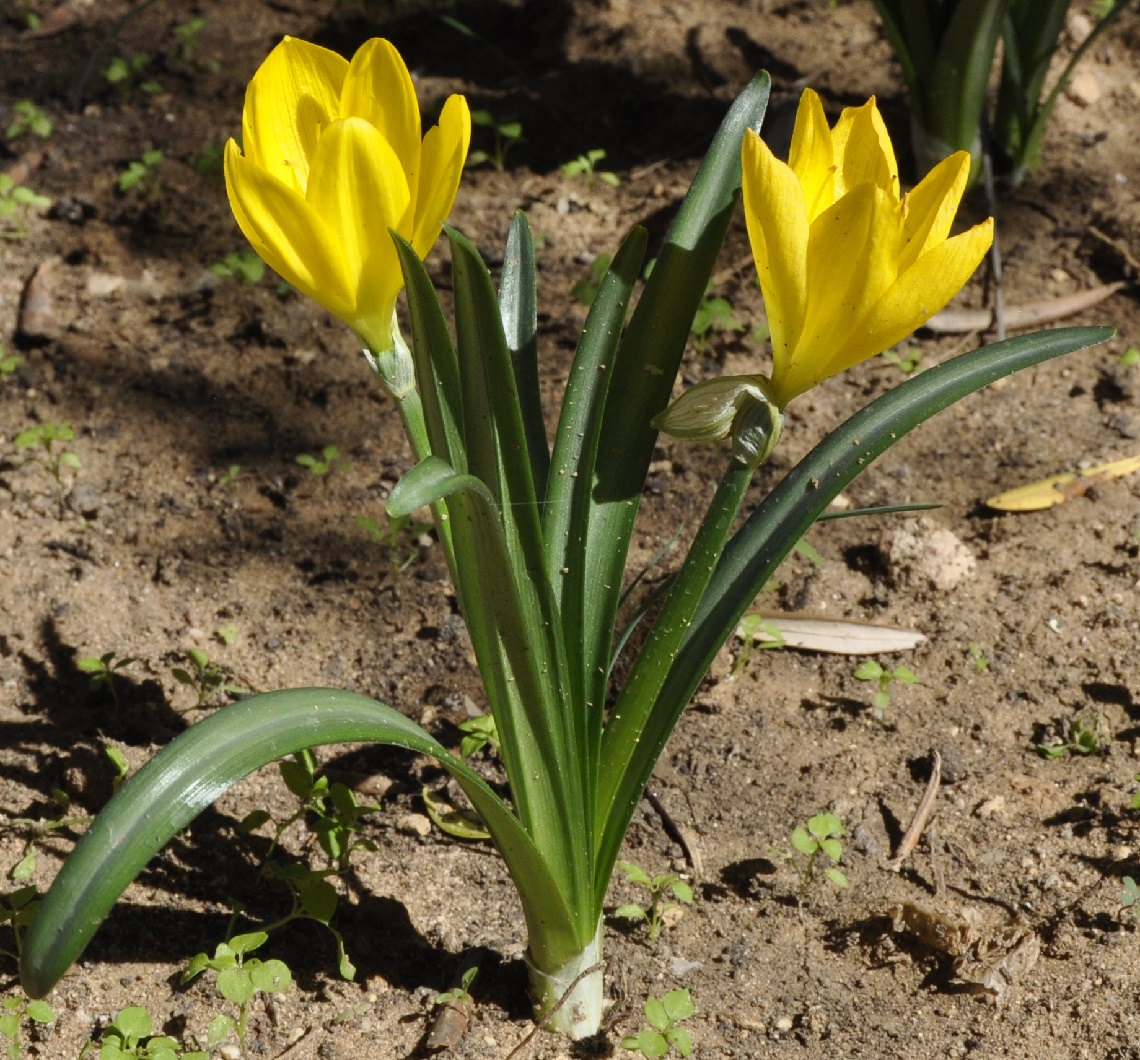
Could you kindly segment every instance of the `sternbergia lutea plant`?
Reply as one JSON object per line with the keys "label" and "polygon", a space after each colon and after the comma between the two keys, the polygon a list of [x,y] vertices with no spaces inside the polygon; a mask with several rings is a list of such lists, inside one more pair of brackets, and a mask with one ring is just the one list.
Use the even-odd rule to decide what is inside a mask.
{"label": "sternbergia lutea plant", "polygon": [[[510,789],[496,792],[459,757],[393,708],[348,691],[301,689],[254,696],[220,710],[178,737],[123,786],[81,841],[52,886],[24,948],[22,979],[29,996],[42,997],[75,960],[120,893],[167,840],[238,778],[284,755],[325,743],[377,741],[436,757],[466,792],[504,858],[522,902],[534,1010],[555,1028],[578,1038],[598,1031],[602,1010],[603,903],[624,836],[655,763],[711,660],[781,560],[837,493],[886,448],[932,414],[1005,374],[1108,338],[1110,329],[1073,329],[1030,336],[975,351],[912,378],[855,414],[790,471],[733,532],[754,472],[778,442],[785,404],[824,379],[892,344],[939,309],[966,280],[990,242],[988,222],[958,237],[948,235],[969,161],[957,155],[906,197],[900,195],[893,151],[873,102],[845,113],[831,130],[814,93],[804,95],[789,166],[774,159],[758,137],[770,81],[759,74],[730,109],[678,212],[627,323],[648,237],[634,226],[602,279],[574,357],[551,446],[539,397],[534,247],[524,215],[513,218],[498,290],[473,244],[450,227],[455,339],[421,259],[450,207],[468,140],[467,109],[455,96],[423,141],[411,82],[397,53],[385,42],[366,43],[351,62],[312,46],[287,39],[256,74],[246,99],[243,148],[227,147],[227,182],[236,217],[254,246],[284,277],[356,328],[381,384],[398,404],[417,462],[392,493],[388,508],[395,518],[430,505],[481,671]],[[655,422],[681,436],[731,439],[725,473],[640,650],[613,680],[617,621],[630,541],[657,432]],[[698,385],[666,412],[691,326],[731,218],[743,177],[746,215],[776,347],[772,375]],[[411,346],[393,323],[393,301],[405,286]]]}

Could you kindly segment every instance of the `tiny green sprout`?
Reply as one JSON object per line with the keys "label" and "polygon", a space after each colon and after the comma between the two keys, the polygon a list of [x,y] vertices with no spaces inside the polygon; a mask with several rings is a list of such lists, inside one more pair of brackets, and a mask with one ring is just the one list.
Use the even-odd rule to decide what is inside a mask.
{"label": "tiny green sprout", "polygon": [[22,952],[23,929],[31,925],[37,914],[41,903],[37,896],[37,892],[35,886],[27,885],[18,888],[6,895],[0,895],[0,925],[9,924],[13,933],[13,949],[0,949],[0,955],[6,956],[19,963]]}
{"label": "tiny green sprout", "polygon": [[905,375],[909,376],[923,370],[921,363],[925,353],[919,345],[899,353],[889,349],[881,354],[883,359],[897,368]]}
{"label": "tiny green sprout", "polygon": [[264,930],[236,936],[218,945],[212,958],[201,952],[190,959],[179,980],[185,985],[209,969],[216,973],[216,986],[223,998],[238,1008],[238,1017],[220,1016],[210,1022],[207,1034],[208,1045],[212,1049],[234,1032],[244,1055],[250,1002],[259,993],[271,994],[286,991],[292,983],[292,973],[283,961],[275,959],[265,961],[247,956],[268,941],[268,935]]}
{"label": "tiny green sprout", "polygon": [[145,77],[145,73],[151,62],[151,56],[146,53],[136,53],[128,58],[116,55],[103,72],[104,79],[117,90],[122,98],[126,97],[132,85],[136,85],[142,91],[148,94],[160,94],[163,90],[161,84]]}
{"label": "tiny green sprout", "polygon": [[175,59],[182,63],[215,72],[220,69],[220,62],[216,59],[200,60],[199,55],[202,35],[207,25],[207,19],[202,16],[195,16],[173,27],[173,32],[175,39]]}
{"label": "tiny green sprout", "polygon": [[267,265],[253,249],[229,253],[222,261],[208,267],[211,274],[223,279],[235,279],[240,283],[246,285],[255,285],[263,279]]}
{"label": "tiny green sprout", "polygon": [[307,454],[300,454],[295,457],[295,462],[307,469],[312,476],[318,478],[327,476],[337,472],[347,471],[352,465],[349,461],[342,459],[339,447],[332,445],[322,447],[320,458]]}
{"label": "tiny green sprout", "polygon": [[214,635],[217,640],[224,645],[229,646],[233,644],[239,632],[239,627],[233,623],[227,623],[214,631]]}
{"label": "tiny green sprout", "polygon": [[[1140,790],[1132,794],[1129,806],[1129,809],[1134,810],[1140,810]],[[1140,783],[1140,773],[1137,773],[1133,779],[1135,783]]]}
{"label": "tiny green sprout", "polygon": [[115,768],[116,772],[112,779],[112,790],[117,791],[130,772],[130,762],[123,753],[116,747],[110,744],[104,744],[103,749],[104,756],[108,759]]}
{"label": "tiny green sprout", "polygon": [[478,967],[471,967],[464,972],[459,986],[436,996],[433,1004],[437,1007],[458,1004],[471,1007],[473,1003],[469,991],[478,973]]}
{"label": "tiny green sprout", "polygon": [[619,186],[621,180],[615,173],[598,169],[597,165],[606,158],[606,150],[598,148],[590,150],[561,166],[561,173],[568,179],[583,177],[587,184],[592,184],[596,178],[613,187]]}
{"label": "tiny green sprout", "polygon": [[153,1020],[146,1008],[138,1006],[125,1006],[103,1030],[99,1042],[90,1039],[80,1052],[80,1060],[91,1049],[98,1048],[98,1060],[208,1060],[208,1053],[201,1051],[183,1052],[181,1044],[176,1038],[154,1033]]}
{"label": "tiny green sprout", "polygon": [[78,456],[67,448],[56,450],[56,444],[74,440],[75,433],[71,425],[65,422],[45,422],[19,433],[13,440],[13,444],[17,450],[43,450],[39,457],[40,461],[50,472],[58,484],[62,487],[62,469],[66,467],[76,470],[82,466]]}
{"label": "tiny green sprout", "polygon": [[1130,347],[1119,357],[1118,364],[1123,367],[1128,367],[1140,364],[1140,348],[1134,347]]}
{"label": "tiny green sprout", "polygon": [[1050,761],[1064,757],[1069,754],[1088,756],[1104,751],[1113,739],[1105,718],[1098,711],[1090,710],[1084,712],[1071,721],[1063,719],[1061,723],[1061,738],[1038,744],[1034,748],[1041,756]]}
{"label": "tiny green sprout", "polygon": [[210,660],[208,655],[204,650],[197,648],[188,648],[184,655],[193,667],[193,671],[177,667],[172,670],[172,675],[179,683],[192,687],[197,693],[197,701],[192,709],[199,709],[206,705],[217,695],[238,696],[248,694],[249,690],[243,687],[229,683],[217,665]]}
{"label": "tiny green sprout", "polygon": [[188,156],[187,163],[203,178],[220,178],[224,172],[224,151],[221,145],[215,142],[208,142],[198,151]]}
{"label": "tiny green sprout", "polygon": [[968,646],[967,650],[973,664],[974,668],[977,673],[983,673],[987,672],[989,668],[989,664],[980,645],[975,642],[971,642]]}
{"label": "tiny green sprout", "polygon": [[736,629],[736,635],[741,641],[741,648],[734,663],[730,677],[735,678],[740,674],[756,651],[783,648],[787,642],[774,622],[758,614],[747,614],[741,620]]}
{"label": "tiny green sprout", "polygon": [[602,280],[612,263],[612,255],[607,252],[603,252],[593,259],[589,266],[588,275],[581,277],[573,286],[571,290],[572,297],[580,304],[587,307],[591,305],[596,296]]}
{"label": "tiny green sprout", "polygon": [[89,824],[92,818],[84,815],[69,816],[71,801],[67,793],[59,789],[51,789],[51,799],[58,809],[58,815],[54,817],[27,818],[23,817],[10,817],[0,826],[23,836],[25,843],[21,858],[9,872],[9,876],[18,883],[28,882],[34,875],[37,867],[36,844],[49,837],[55,832],[72,828],[76,826]]}
{"label": "tiny green sprout", "polygon": [[4,346],[0,343],[0,381],[14,375],[19,365],[25,362],[25,358],[17,354],[7,354]]}
{"label": "tiny green sprout", "polygon": [[156,175],[157,168],[164,160],[164,151],[153,149],[143,153],[141,159],[131,161],[126,169],[119,175],[117,187],[123,194],[135,190],[145,196],[158,195],[164,187]]}
{"label": "tiny green sprout", "polygon": [[867,659],[857,667],[853,675],[856,679],[862,681],[877,682],[878,688],[873,697],[873,716],[881,722],[891,701],[890,689],[891,683],[912,684],[917,683],[917,676],[908,668],[901,665],[893,669],[887,669],[876,661]]}
{"label": "tiny green sprout", "polygon": [[492,151],[475,150],[469,154],[467,162],[468,167],[489,163],[499,172],[504,171],[506,156],[510,149],[523,139],[521,123],[513,118],[497,119],[489,110],[476,110],[471,113],[471,124],[478,128],[487,128],[491,130],[494,140]]}
{"label": "tiny green sprout", "polygon": [[698,350],[703,351],[707,348],[711,331],[742,333],[747,330],[747,326],[734,315],[731,302],[727,298],[712,295],[711,283],[695,313],[690,330],[695,339]]}
{"label": "tiny green sprout", "polygon": [[46,139],[50,136],[53,130],[53,124],[50,118],[37,106],[31,100],[21,100],[12,105],[13,118],[6,130],[6,138],[11,140],[27,134]]}
{"label": "tiny green sprout", "polygon": [[1137,918],[1140,918],[1140,887],[1133,878],[1129,876],[1125,876],[1122,880],[1124,891],[1120,899],[1123,907],[1132,909]]}
{"label": "tiny green sprout", "polygon": [[641,1030],[637,1035],[624,1037],[621,1042],[622,1048],[639,1054],[648,1059],[662,1057],[674,1049],[684,1058],[690,1057],[694,1049],[690,1033],[678,1024],[693,1015],[696,1010],[688,988],[670,991],[661,999],[649,997],[644,1007],[644,1015],[650,1026]]}
{"label": "tiny green sprout", "polygon": [[[691,885],[676,874],[662,874],[651,876],[634,862],[619,861],[618,865],[631,883],[645,887],[649,893],[648,908],[635,903],[622,905],[612,914],[618,918],[645,922],[648,928],[650,945],[656,949],[662,929],[669,914],[680,909],[680,905],[692,905],[694,897]],[[677,902],[668,901],[670,894]]]}
{"label": "tiny green sprout", "polygon": [[26,209],[43,209],[51,206],[51,199],[35,192],[26,186],[17,184],[10,174],[0,172],[0,239],[19,240],[27,236],[29,230],[23,219]]}
{"label": "tiny green sprout", "polygon": [[418,550],[408,546],[406,542],[431,529],[431,524],[412,520],[411,514],[397,517],[388,516],[384,527],[374,516],[356,516],[355,524],[368,535],[370,540],[376,543],[383,542],[387,545],[389,564],[389,572],[393,583],[397,582],[402,574],[418,557]]}
{"label": "tiny green sprout", "polygon": [[800,878],[799,897],[801,901],[815,881],[818,858],[823,855],[832,863],[823,869],[823,875],[836,887],[842,889],[847,887],[848,881],[844,873],[837,867],[842,858],[843,850],[840,838],[846,835],[843,823],[836,815],[826,812],[813,815],[806,823],[806,827],[798,827],[793,830],[790,839],[794,851],[808,859],[802,863],[797,860],[794,852],[781,848],[772,847],[772,853],[786,860],[792,861]]}
{"label": "tiny green sprout", "polygon": [[460,753],[463,758],[470,758],[485,747],[490,746],[496,754],[501,753],[501,746],[494,717],[488,713],[468,719],[458,724],[459,730],[465,734],[460,745]]}
{"label": "tiny green sprout", "polygon": [[79,670],[90,675],[89,686],[92,691],[97,691],[102,688],[106,688],[110,694],[115,709],[119,710],[121,705],[114,677],[115,672],[135,662],[134,657],[115,660],[116,652],[109,652],[99,657],[82,657],[75,663]]}
{"label": "tiny green sprout", "polygon": [[25,1019],[44,1025],[54,1023],[56,1016],[50,1005],[41,1000],[29,1000],[20,994],[0,1000],[0,1038],[6,1039],[5,1056],[10,1060],[17,1060],[21,1053],[20,1042],[21,1025]]}
{"label": "tiny green sprout", "polygon": [[231,464],[225,472],[218,476],[216,480],[216,486],[221,489],[228,489],[234,486],[241,472],[241,466],[237,464]]}

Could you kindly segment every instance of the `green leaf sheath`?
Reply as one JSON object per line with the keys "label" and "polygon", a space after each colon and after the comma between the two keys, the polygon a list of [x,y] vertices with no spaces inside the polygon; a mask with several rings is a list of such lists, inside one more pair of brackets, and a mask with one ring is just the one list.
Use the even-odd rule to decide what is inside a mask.
{"label": "green leaf sheath", "polygon": [[759,129],[767,107],[771,79],[763,72],[741,93],[721,125],[672,226],[621,343],[610,391],[621,396],[619,401],[606,404],[593,486],[593,504],[586,538],[584,621],[582,632],[587,675],[593,682],[586,701],[603,702],[615,621],[629,543],[657,433],[649,421],[667,405],[696,310],[702,298],[733,212],[741,180],[741,147],[746,129]]}
{"label": "green leaf sheath", "polygon": [[458,781],[482,817],[503,854],[522,897],[532,945],[547,948],[540,956],[566,960],[577,952],[575,927],[553,876],[509,809],[465,763],[451,754],[421,728],[388,706],[352,693],[321,689],[298,689],[255,696],[219,711],[178,736],[121,788],[80,841],[53,883],[27,936],[21,963],[21,980],[28,997],[43,998],[76,960],[123,890],[162,846],[236,781],[270,762],[308,747],[341,742],[381,742],[435,757]]}
{"label": "green leaf sheath", "polygon": [[[967,395],[1015,371],[1108,340],[1113,328],[1063,328],[1009,340],[957,357],[909,379],[856,414],[825,439],[778,484],[729,541],[649,716],[645,733],[657,739],[670,732],[725,641],[787,553],[817,519],[827,504],[882,452],[922,422]],[[603,834],[598,863],[598,880],[615,842],[623,836],[656,760],[638,747],[632,768],[621,777]]]}
{"label": "green leaf sheath", "polygon": [[514,217],[509,231],[499,289],[499,305],[503,328],[514,369],[515,384],[519,399],[535,491],[540,498],[545,494],[550,457],[539,387],[537,329],[536,267],[534,245],[526,215],[519,210]]}

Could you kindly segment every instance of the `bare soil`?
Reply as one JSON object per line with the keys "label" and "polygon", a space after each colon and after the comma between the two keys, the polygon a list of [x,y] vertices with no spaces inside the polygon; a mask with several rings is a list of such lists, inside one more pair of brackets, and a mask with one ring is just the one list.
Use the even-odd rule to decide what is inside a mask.
{"label": "bare soil", "polygon": [[[0,342],[25,359],[0,385],[0,803],[10,817],[52,817],[51,790],[68,791],[77,813],[95,812],[110,792],[109,743],[137,766],[203,712],[172,673],[192,645],[206,650],[230,682],[253,690],[332,684],[384,699],[457,746],[457,723],[484,700],[438,546],[421,530],[375,543],[355,518],[376,517],[411,454],[347,329],[270,278],[250,286],[206,271],[242,245],[216,170],[190,161],[237,130],[245,83],[283,33],[351,52],[368,35],[390,36],[410,62],[428,114],[452,91],[524,127],[505,171],[470,169],[452,218],[497,265],[512,210],[526,209],[539,239],[542,357],[552,399],[562,386],[584,311],[571,289],[635,221],[660,239],[726,106],[759,66],[774,74],[773,136],[778,138],[805,83],[819,90],[832,114],[875,93],[904,155],[908,122],[900,79],[869,2],[745,0],[507,0],[445,7],[475,38],[438,17],[444,5],[261,0],[152,3],[121,25],[82,85],[81,72],[129,8],[119,0],[70,0],[61,32],[28,33],[15,0],[0,5],[0,125],[25,98],[47,111],[54,133],[0,144],[0,165],[56,204],[27,214],[27,237],[0,243]],[[757,606],[906,626],[929,638],[918,650],[882,661],[912,667],[919,683],[897,687],[881,722],[851,658],[781,650],[756,654],[734,678],[730,645],[676,731],[629,836],[626,855],[652,872],[680,871],[693,880],[697,898],[651,950],[640,931],[615,924],[605,940],[612,1002],[603,1050],[639,1028],[644,998],[687,985],[698,1009],[689,1022],[699,1056],[1140,1058],[1137,918],[1120,903],[1123,876],[1140,876],[1140,820],[1129,809],[1139,767],[1140,494],[1134,477],[1102,484],[1046,513],[1000,516],[983,499],[1036,478],[1137,453],[1140,369],[1116,363],[1140,338],[1140,309],[1132,286],[1073,322],[1116,324],[1115,341],[988,388],[902,441],[848,491],[853,505],[938,501],[933,514],[822,523],[808,535],[822,562],[795,555]],[[388,1060],[417,1054],[433,998],[478,963],[475,1016],[452,1055],[503,1058],[528,1032],[521,915],[502,864],[486,845],[459,842],[423,825],[422,785],[443,783],[432,763],[374,748],[322,751],[322,765],[384,803],[365,830],[378,849],[357,855],[336,917],[359,975],[340,980],[329,935],[305,923],[277,933],[265,952],[290,962],[297,985],[253,1010],[250,1055]],[[25,1045],[29,1055],[69,1058],[122,1005],[143,1004],[173,1033],[192,1043],[225,1005],[209,985],[178,986],[178,967],[225,937],[231,903],[242,903],[244,930],[287,912],[286,891],[257,872],[269,840],[234,828],[253,809],[285,819],[296,805],[272,767],[236,786],[154,861],[50,998],[60,1018]],[[1129,13],[1087,59],[1085,92],[1059,102],[1040,172],[998,198],[1007,301],[1022,304],[1136,276],[1140,249],[1140,17]],[[724,457],[662,439],[634,543],[638,565],[699,516]],[[751,335],[764,318],[741,217],[730,233],[715,283],[746,330],[716,330],[686,358],[684,380],[763,368],[767,349]],[[877,358],[797,401],[778,455],[755,484],[757,498],[831,427],[902,377]],[[846,822],[845,892],[819,883],[798,904],[794,871],[774,853],[798,823],[826,808]],[[55,479],[9,440],[37,422],[70,422],[82,467]],[[942,757],[942,788],[928,837],[898,873],[886,867],[926,785],[934,750]],[[1045,761],[1033,747],[1094,714],[1111,735],[1098,754]],[[113,56],[146,53],[158,92],[111,86],[100,72]],[[135,660],[117,675],[118,707],[76,665],[108,651]],[[946,953],[891,925],[892,906],[926,906]],[[119,192],[118,175],[151,148],[163,151],[158,188]],[[621,185],[563,177],[559,164],[598,147]],[[34,884],[46,889],[80,826],[39,842]],[[317,479],[294,460],[334,444],[352,465]],[[924,366],[986,339],[919,335]],[[196,14],[207,19],[196,52],[181,55],[172,28]],[[7,872],[25,852],[25,835],[13,827],[0,836],[0,867]],[[955,568],[929,564],[939,529],[956,538]],[[540,1033],[528,1055],[564,1057],[569,1044]],[[988,305],[992,286],[980,273],[959,303]],[[290,850],[320,863],[311,835],[293,830]],[[446,252],[437,248],[428,265],[446,290]],[[986,212],[976,194],[962,212],[970,224]],[[614,906],[637,895],[616,881]],[[6,994],[19,988],[6,960]]]}

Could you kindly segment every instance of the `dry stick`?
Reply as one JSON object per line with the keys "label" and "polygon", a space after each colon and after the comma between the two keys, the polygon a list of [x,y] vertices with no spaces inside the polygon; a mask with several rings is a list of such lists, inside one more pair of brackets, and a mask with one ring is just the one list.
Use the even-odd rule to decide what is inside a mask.
{"label": "dry stick", "polygon": [[605,962],[600,961],[582,972],[577,976],[559,999],[544,1015],[530,1032],[507,1055],[503,1060],[513,1060],[520,1051],[529,1044],[567,1000],[580,982],[590,975],[600,970],[604,970]]}
{"label": "dry stick", "polygon": [[923,832],[933,810],[941,779],[941,758],[938,750],[932,750],[932,772],[924,794],[913,818],[902,839],[895,857],[886,863],[892,871],[898,872],[904,862],[914,850]]}

